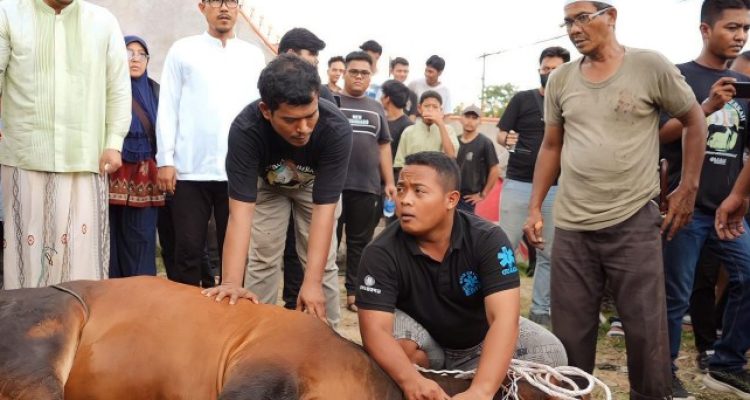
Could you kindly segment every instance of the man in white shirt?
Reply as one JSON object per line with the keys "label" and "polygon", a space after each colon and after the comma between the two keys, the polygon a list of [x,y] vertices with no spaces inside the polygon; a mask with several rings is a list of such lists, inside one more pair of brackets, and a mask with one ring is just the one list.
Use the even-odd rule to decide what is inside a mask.
{"label": "man in white shirt", "polygon": [[422,94],[429,90],[439,93],[443,101],[442,104],[443,113],[447,115],[452,113],[452,106],[449,89],[439,80],[445,68],[445,61],[441,56],[433,55],[426,60],[424,78],[413,81],[408,85],[409,89],[415,93],[417,98],[421,98]]}
{"label": "man in white shirt", "polygon": [[159,185],[161,189],[174,194],[172,209],[175,232],[175,271],[167,271],[169,278],[182,283],[198,286],[201,280],[201,261],[206,240],[207,224],[213,209],[216,224],[218,248],[222,249],[228,216],[227,176],[225,166],[229,128],[233,120],[244,107],[259,97],[257,87],[258,75],[266,63],[260,48],[237,38],[233,30],[238,14],[239,0],[203,0],[198,6],[208,22],[208,30],[203,34],[180,39],[172,45],[165,61],[161,84],[160,105],[157,121],[157,163],[159,167]]}

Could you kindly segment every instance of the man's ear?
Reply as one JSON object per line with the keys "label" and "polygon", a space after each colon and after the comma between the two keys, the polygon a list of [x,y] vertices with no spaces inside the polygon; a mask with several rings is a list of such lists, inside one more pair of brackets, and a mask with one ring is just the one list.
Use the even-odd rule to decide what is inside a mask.
{"label": "man's ear", "polygon": [[459,191],[454,190],[454,191],[449,192],[447,196],[447,203],[448,209],[455,209],[460,201],[461,195]]}
{"label": "man's ear", "polygon": [[272,117],[273,112],[272,112],[267,104],[262,101],[259,104],[259,108],[264,118],[270,121]]}
{"label": "man's ear", "polygon": [[702,22],[699,27],[700,32],[703,40],[708,40],[712,30],[711,26],[708,23]]}

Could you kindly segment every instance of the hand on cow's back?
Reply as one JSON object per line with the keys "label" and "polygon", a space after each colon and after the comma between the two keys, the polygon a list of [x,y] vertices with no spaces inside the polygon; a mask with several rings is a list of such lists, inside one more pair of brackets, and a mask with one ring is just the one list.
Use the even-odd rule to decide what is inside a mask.
{"label": "hand on cow's back", "polygon": [[210,298],[215,298],[215,301],[220,302],[226,298],[229,299],[229,304],[232,305],[236,304],[239,299],[247,299],[251,301],[255,304],[260,304],[257,295],[243,287],[227,283],[228,284],[224,284],[211,288],[205,289],[200,293]]}

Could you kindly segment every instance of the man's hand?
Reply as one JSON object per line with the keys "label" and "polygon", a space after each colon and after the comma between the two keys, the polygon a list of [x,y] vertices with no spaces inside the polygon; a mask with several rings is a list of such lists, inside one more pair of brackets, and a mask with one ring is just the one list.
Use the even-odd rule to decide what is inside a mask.
{"label": "man's hand", "polygon": [[519,134],[513,130],[510,130],[506,136],[505,145],[506,148],[511,148],[517,144],[519,138]]}
{"label": "man's hand", "polygon": [[748,210],[748,199],[742,197],[735,194],[730,194],[720,205],[716,212],[715,228],[718,236],[722,240],[733,240],[745,233],[744,224],[744,218]]}
{"label": "man's hand", "polygon": [[441,110],[431,111],[433,110],[427,110],[423,113],[422,118],[425,123],[429,125],[434,124],[438,126],[444,125],[444,117]]}
{"label": "man's hand", "polygon": [[733,99],[736,94],[736,88],[731,84],[737,80],[731,77],[722,77],[711,86],[709,97],[705,100],[701,106],[706,115],[710,115],[723,108],[726,103]]}
{"label": "man's hand", "polygon": [[543,251],[545,241],[542,235],[544,224],[542,215],[540,210],[530,210],[529,215],[523,228],[524,233],[529,243],[534,247]]}
{"label": "man's hand", "polygon": [[122,163],[121,154],[119,151],[111,149],[105,149],[102,153],[100,157],[99,164],[99,170],[100,174],[110,174],[115,172],[121,167]]}
{"label": "man's hand", "polygon": [[169,194],[174,194],[176,185],[176,168],[173,166],[165,166],[158,169],[157,184],[160,191],[171,193]]}
{"label": "man's hand", "polygon": [[229,305],[235,305],[240,298],[245,298],[256,304],[260,304],[257,295],[242,287],[234,285],[230,283],[223,283],[220,285],[212,288],[204,289],[201,293],[208,297],[215,297],[216,302],[220,302],[225,298],[229,298]]}
{"label": "man's hand", "polygon": [[397,193],[397,189],[394,185],[390,184],[392,185],[386,185],[385,188],[385,193],[387,197],[394,201],[396,200]]}
{"label": "man's hand", "polygon": [[402,389],[407,400],[450,400],[450,398],[436,382],[421,376],[419,379],[412,382],[405,383]]}
{"label": "man's hand", "polygon": [[305,279],[299,292],[296,309],[317,317],[327,324],[326,315],[326,307],[322,284],[321,282],[311,282]]}
{"label": "man's hand", "polygon": [[451,400],[493,400],[494,394],[489,395],[476,391],[470,388],[466,391],[458,394],[452,397]]}
{"label": "man's hand", "polygon": [[464,201],[465,201],[470,204],[475,205],[479,202],[483,200],[483,197],[480,192],[475,194],[467,195],[463,197]]}
{"label": "man's hand", "polygon": [[680,184],[675,191],[670,194],[667,198],[668,210],[660,229],[661,235],[664,235],[665,231],[669,228],[667,236],[667,240],[671,240],[680,229],[689,223],[692,217],[697,190],[688,188]]}

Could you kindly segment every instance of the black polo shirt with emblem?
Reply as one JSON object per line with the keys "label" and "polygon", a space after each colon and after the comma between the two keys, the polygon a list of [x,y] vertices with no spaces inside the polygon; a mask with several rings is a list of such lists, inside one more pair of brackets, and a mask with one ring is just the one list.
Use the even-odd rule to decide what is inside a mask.
{"label": "black polo shirt with emblem", "polygon": [[513,253],[513,247],[502,229],[478,217],[459,211],[455,213],[450,246],[442,262],[437,262],[421,251],[414,237],[404,232],[398,223],[391,224],[372,242],[365,248],[359,265],[356,298],[356,305],[362,309],[389,312],[399,309],[419,322],[442,347],[450,349],[466,349],[481,343],[484,339],[489,328],[485,313],[484,298],[498,292],[519,287],[520,280]]}

